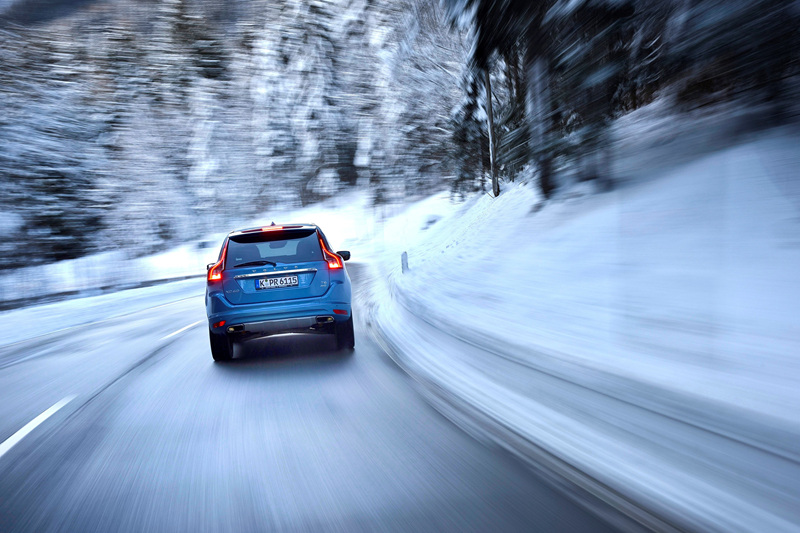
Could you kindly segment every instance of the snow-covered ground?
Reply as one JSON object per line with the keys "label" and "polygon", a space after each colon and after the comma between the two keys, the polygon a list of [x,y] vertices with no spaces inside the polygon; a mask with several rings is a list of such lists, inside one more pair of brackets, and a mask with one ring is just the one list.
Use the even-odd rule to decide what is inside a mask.
{"label": "snow-covered ground", "polygon": [[[630,513],[649,510],[638,518],[657,528],[662,520],[696,530],[800,531],[800,277],[800,137],[785,133],[765,136],[652,176],[634,176],[628,159],[629,181],[612,192],[594,194],[576,187],[545,203],[530,184],[507,185],[497,200],[483,195],[455,205],[443,193],[408,206],[370,207],[366,193],[353,193],[300,211],[271,213],[241,226],[297,221],[319,223],[336,249],[350,249],[354,262],[369,262],[373,282],[367,295],[361,287],[355,316],[373,324],[399,362],[439,397],[442,409],[483,436],[551,469]],[[205,274],[205,264],[215,259],[226,228],[155,256],[129,261],[112,253],[4,275],[3,299],[70,290],[88,293],[100,285],[123,286],[154,279]],[[203,293],[202,278],[0,312],[8,331],[2,345]],[[407,251],[409,271],[402,273],[400,255]]]}
{"label": "snow-covered ground", "polygon": [[[800,213],[800,138],[790,135],[772,135],[706,157],[653,178],[634,181],[610,193],[583,195],[576,191],[544,205],[530,185],[511,186],[496,200],[483,195],[461,206],[451,206],[440,196],[419,204],[385,224],[384,255],[377,267],[380,294],[374,298],[374,321],[397,357],[416,375],[464,407],[484,415],[510,434],[538,447],[538,460],[547,455],[586,474],[587,489],[641,505],[677,524],[705,530],[800,531]],[[409,272],[401,273],[400,252],[408,251]],[[505,443],[525,454],[518,444]]]}

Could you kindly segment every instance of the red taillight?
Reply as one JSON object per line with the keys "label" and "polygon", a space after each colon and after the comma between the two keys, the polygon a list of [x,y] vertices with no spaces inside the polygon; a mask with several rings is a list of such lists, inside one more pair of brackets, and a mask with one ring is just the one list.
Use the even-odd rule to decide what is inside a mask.
{"label": "red taillight", "polygon": [[339,309],[334,309],[334,312],[335,314],[346,315],[348,314],[347,310]]}
{"label": "red taillight", "polygon": [[328,250],[321,236],[318,233],[319,242],[329,269],[343,269],[343,262],[340,256]]}
{"label": "red taillight", "polygon": [[224,326],[226,323],[226,321],[220,321],[218,322],[213,324],[213,328],[216,328]]}
{"label": "red taillight", "polygon": [[222,272],[221,274],[222,266],[222,260],[210,268],[208,272],[208,281],[216,281],[222,279]]}
{"label": "red taillight", "polygon": [[224,268],[224,264],[227,250],[227,242],[223,250],[221,259],[208,270],[207,277],[208,282],[217,281],[222,279],[222,272]]}

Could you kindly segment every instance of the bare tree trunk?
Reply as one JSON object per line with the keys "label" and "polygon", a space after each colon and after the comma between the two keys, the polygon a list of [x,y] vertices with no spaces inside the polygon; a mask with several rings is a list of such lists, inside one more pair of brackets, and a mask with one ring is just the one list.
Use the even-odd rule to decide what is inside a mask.
{"label": "bare tree trunk", "polygon": [[[530,135],[531,151],[534,155],[539,171],[540,189],[545,197],[549,197],[555,188],[552,178],[552,156],[549,151],[548,142],[548,122],[550,118],[550,103],[547,62],[544,56],[529,48],[526,54],[525,69],[527,92],[527,115],[530,127]],[[536,46],[532,44],[528,46]]]}
{"label": "bare tree trunk", "polygon": [[490,170],[492,182],[492,192],[495,197],[499,196],[500,192],[498,179],[495,166],[495,144],[493,122],[492,97],[490,74],[490,70],[487,64],[485,71],[486,109],[488,120],[489,153],[490,165]]}

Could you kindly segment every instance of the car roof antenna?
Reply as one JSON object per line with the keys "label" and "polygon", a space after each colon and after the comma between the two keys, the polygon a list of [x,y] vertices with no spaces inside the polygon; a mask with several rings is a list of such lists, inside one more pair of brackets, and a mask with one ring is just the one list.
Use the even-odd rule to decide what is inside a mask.
{"label": "car roof antenna", "polygon": [[271,226],[275,226],[276,225],[274,221],[271,223]]}

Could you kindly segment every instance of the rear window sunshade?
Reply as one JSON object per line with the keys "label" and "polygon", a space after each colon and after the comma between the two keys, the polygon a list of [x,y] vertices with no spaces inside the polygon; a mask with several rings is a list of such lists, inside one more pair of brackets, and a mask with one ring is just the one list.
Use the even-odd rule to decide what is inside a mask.
{"label": "rear window sunshade", "polygon": [[305,229],[295,229],[264,231],[243,234],[231,236],[229,240],[242,244],[269,242],[284,240],[297,239],[306,237],[315,233],[315,229],[303,228]]}

